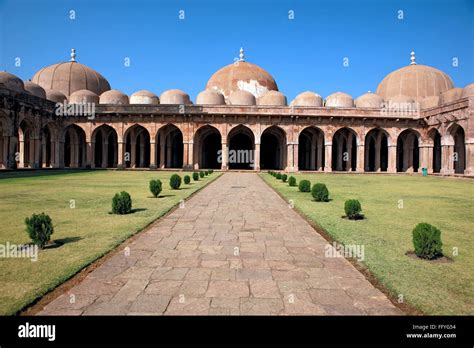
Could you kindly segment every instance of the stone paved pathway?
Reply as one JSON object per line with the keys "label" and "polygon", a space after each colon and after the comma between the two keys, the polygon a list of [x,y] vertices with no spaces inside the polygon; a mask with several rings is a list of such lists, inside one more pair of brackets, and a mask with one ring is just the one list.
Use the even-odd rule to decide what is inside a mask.
{"label": "stone paved pathway", "polygon": [[[142,233],[129,247],[129,256],[124,251],[116,254],[92,272],[79,284],[47,305],[39,315],[120,315],[124,314],[177,315],[189,314],[196,315],[250,315],[255,314],[306,315],[371,314],[402,314],[385,295],[375,288],[345,258],[328,258],[324,256],[327,242],[254,173],[226,173],[185,203],[185,209],[181,208],[155,223],[148,231]],[[75,296],[75,302],[71,304],[71,295]]]}

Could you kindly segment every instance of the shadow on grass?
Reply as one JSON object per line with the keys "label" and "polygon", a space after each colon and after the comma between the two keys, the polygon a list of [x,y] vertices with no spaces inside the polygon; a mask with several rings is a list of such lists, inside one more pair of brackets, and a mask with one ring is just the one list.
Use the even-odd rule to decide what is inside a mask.
{"label": "shadow on grass", "polygon": [[146,208],[134,208],[136,209],[131,209],[130,213],[122,214],[115,214],[111,211],[108,212],[109,215],[116,215],[120,216],[133,214],[137,212],[145,211],[148,209]]}

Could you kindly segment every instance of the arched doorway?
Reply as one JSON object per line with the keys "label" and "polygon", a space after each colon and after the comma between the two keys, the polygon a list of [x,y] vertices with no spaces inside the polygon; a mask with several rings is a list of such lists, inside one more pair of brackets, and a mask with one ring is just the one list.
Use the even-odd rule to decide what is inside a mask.
{"label": "arched doorway", "polygon": [[64,167],[71,168],[77,168],[84,167],[86,162],[86,140],[85,133],[83,129],[76,125],[69,125],[64,131],[64,140],[63,151]]}
{"label": "arched doorway", "polygon": [[272,169],[283,170],[286,166],[286,159],[287,155],[286,150],[286,134],[280,127],[272,126],[266,129],[265,129],[261,136],[261,143],[260,168],[265,170]]}
{"label": "arched doorway", "polygon": [[352,129],[348,128],[341,128],[334,134],[332,144],[332,171],[355,171],[357,164],[357,135]]}
{"label": "arched doorway", "polygon": [[418,172],[419,166],[419,134],[411,129],[407,129],[401,133],[398,137],[397,142],[397,172]]}
{"label": "arched doorway", "polygon": [[183,168],[183,154],[184,150],[183,141],[183,135],[180,129],[174,125],[169,124],[159,129],[157,135],[156,144],[157,148],[156,153],[157,158],[157,162],[160,168]]}
{"label": "arched doorway", "polygon": [[195,168],[217,169],[221,169],[221,163],[219,163],[219,155],[222,148],[222,138],[219,130],[212,126],[207,125],[198,129],[194,137],[194,155],[193,153]]}
{"label": "arched doorway", "polygon": [[465,134],[464,129],[460,126],[456,124],[449,130],[452,136],[454,141],[453,167],[456,174],[464,174],[466,166],[465,145]]}
{"label": "arched doorway", "polygon": [[374,172],[383,171],[387,171],[388,165],[388,136],[386,132],[382,129],[376,128],[368,132],[365,139],[365,171]]}
{"label": "arched doorway", "polygon": [[92,137],[92,139],[94,146],[94,164],[96,168],[113,168],[117,166],[118,160],[118,147],[117,134],[115,130],[111,127],[107,125],[102,125],[94,130]]}
{"label": "arched doorway", "polygon": [[125,157],[124,161],[127,168],[145,168],[149,167],[150,163],[150,137],[148,131],[142,126],[138,125],[134,125],[127,130],[124,137],[125,141]]}
{"label": "arched doorway", "polygon": [[429,132],[429,136],[433,142],[432,155],[432,165],[433,173],[440,173],[442,164],[442,158],[441,160],[442,153],[441,140],[441,136],[438,130],[434,129],[433,129]]}
{"label": "arched doorway", "polygon": [[307,127],[301,132],[299,136],[298,147],[298,164],[300,170],[315,170],[322,171],[324,168],[325,159],[324,142],[324,134],[319,128],[313,127]]}
{"label": "arched doorway", "polygon": [[249,128],[242,125],[239,125],[231,130],[228,136],[228,169],[254,169],[255,159],[254,153],[255,147],[255,141],[253,132]]}

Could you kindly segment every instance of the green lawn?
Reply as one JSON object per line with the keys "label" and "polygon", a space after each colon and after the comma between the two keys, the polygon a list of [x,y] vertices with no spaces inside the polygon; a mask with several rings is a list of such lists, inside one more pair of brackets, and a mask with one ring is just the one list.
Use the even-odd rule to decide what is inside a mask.
{"label": "green lawn", "polygon": [[[314,202],[310,193],[300,193],[296,187],[291,187],[267,174],[261,174],[263,179],[288,199],[292,199],[296,208],[324,230],[337,241],[343,244],[359,244],[365,246],[365,259],[364,264],[392,293],[397,299],[399,294],[403,294],[404,300],[416,308],[427,314],[474,314],[474,181],[439,177],[371,175],[323,174],[302,174],[294,175],[298,182],[302,179],[308,179],[313,184],[317,182],[325,183],[329,189],[331,201],[327,203]],[[418,222],[429,222],[441,229],[444,253],[455,261],[450,263],[434,263],[409,257],[404,254],[413,249],[411,232]],[[363,212],[366,216],[366,220],[352,221],[340,217],[344,215],[344,201],[351,198],[360,199]],[[453,248],[458,248],[459,256],[453,256]]]}
{"label": "green lawn", "polygon": [[[189,185],[183,183],[180,190],[170,190],[169,179],[173,172],[133,171],[52,171],[39,173],[17,172],[0,174],[0,244],[20,244],[29,242],[24,223],[25,218],[33,213],[45,212],[51,216],[56,229],[51,239],[70,241],[57,248],[40,251],[38,261],[33,263],[30,259],[10,258],[0,258],[0,314],[13,314],[58,285],[141,229],[167,212],[180,201],[219,176],[215,173]],[[134,213],[122,216],[109,214],[113,195],[123,189],[132,195]],[[153,199],[148,187],[151,178],[160,179],[164,184],[161,198]],[[70,208],[71,200],[75,200],[75,209]],[[182,177],[189,173],[179,173]]]}

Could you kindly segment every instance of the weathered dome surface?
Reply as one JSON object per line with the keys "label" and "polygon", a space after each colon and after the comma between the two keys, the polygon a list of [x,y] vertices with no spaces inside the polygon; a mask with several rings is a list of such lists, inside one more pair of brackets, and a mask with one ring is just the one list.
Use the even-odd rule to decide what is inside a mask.
{"label": "weathered dome surface", "polygon": [[389,101],[391,103],[414,103],[415,101],[415,99],[411,97],[404,95],[398,95],[390,98]]}
{"label": "weathered dome surface", "polygon": [[326,106],[329,107],[353,107],[354,105],[353,98],[349,95],[345,93],[341,92],[337,92],[330,95],[326,98]]}
{"label": "weathered dome surface", "polygon": [[45,89],[46,97],[46,99],[59,103],[64,103],[66,100],[67,102],[67,97],[62,93],[58,91],[50,89]]}
{"label": "weathered dome surface", "polygon": [[461,96],[463,89],[461,88],[452,88],[440,94],[440,104],[443,104],[457,100],[461,98]]}
{"label": "weathered dome surface", "polygon": [[44,89],[40,86],[30,81],[25,81],[24,84],[24,89],[31,94],[40,98],[45,99],[46,99],[46,93]]}
{"label": "weathered dome surface", "polygon": [[160,95],[160,98],[161,104],[177,104],[181,105],[186,104],[192,104],[189,95],[183,91],[178,89],[171,89],[173,90],[168,90],[164,92]]}
{"label": "weathered dome surface", "polygon": [[420,107],[421,109],[425,109],[439,106],[440,102],[440,96],[429,96],[421,99],[419,103],[420,103]]}
{"label": "weathered dome surface", "polygon": [[267,93],[257,99],[257,105],[276,106],[286,106],[287,104],[287,99],[285,95],[278,91],[268,91]]}
{"label": "weathered dome surface", "polygon": [[116,90],[110,90],[105,92],[100,95],[99,103],[102,104],[118,104],[125,105],[129,104],[129,97],[120,91]]}
{"label": "weathered dome surface", "polygon": [[239,60],[222,68],[212,75],[207,84],[206,89],[214,89],[220,91],[227,99],[233,91],[241,90],[249,92],[253,94],[257,98],[264,95],[267,91],[271,90],[278,91],[277,85],[273,77],[268,72],[256,65],[242,60]]}
{"label": "weathered dome surface", "polygon": [[470,96],[474,96],[474,83],[473,83],[464,87],[462,92],[461,97],[462,98]]}
{"label": "weathered dome surface", "polygon": [[384,100],[382,97],[376,94],[368,92],[369,93],[364,94],[357,98],[356,98],[354,102],[356,107],[360,107],[377,108],[382,107]]}
{"label": "weathered dome surface", "polygon": [[398,95],[404,95],[412,98],[418,101],[427,96],[437,96],[449,89],[453,88],[453,83],[450,77],[440,70],[425,65],[411,64],[392,72],[385,77],[379,85],[376,92],[386,100]]}
{"label": "weathered dome surface", "polygon": [[4,85],[7,89],[10,89],[19,92],[24,92],[24,82],[18,77],[5,71],[0,71],[0,83]]}
{"label": "weathered dome surface", "polygon": [[92,103],[98,104],[99,102],[99,96],[93,92],[89,90],[79,90],[72,93],[69,97],[69,103],[73,104]]}
{"label": "weathered dome surface", "polygon": [[48,66],[41,69],[33,76],[32,81],[37,84],[46,89],[54,89],[68,96],[76,91],[85,89],[93,92],[98,95],[110,89],[110,84],[103,76],[94,70],[82,64],[75,61],[69,61]]}
{"label": "weathered dome surface", "polygon": [[290,105],[295,107],[302,106],[322,107],[323,105],[323,98],[318,94],[313,92],[307,91],[297,95]]}
{"label": "weathered dome surface", "polygon": [[160,104],[160,100],[159,100],[158,96],[151,92],[146,90],[141,90],[136,92],[131,95],[129,100],[130,104],[150,104],[155,105]]}
{"label": "weathered dome surface", "polygon": [[256,101],[255,96],[251,93],[247,91],[242,90],[239,90],[232,92],[229,98],[228,99],[228,103],[231,105],[256,105]]}
{"label": "weathered dome surface", "polygon": [[201,105],[225,105],[225,99],[223,95],[224,94],[222,94],[216,90],[205,90],[201,92],[197,96],[196,100],[196,104]]}

